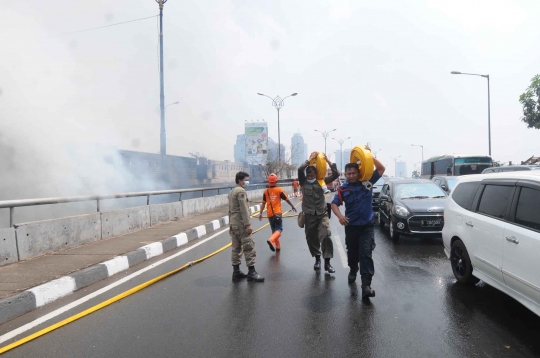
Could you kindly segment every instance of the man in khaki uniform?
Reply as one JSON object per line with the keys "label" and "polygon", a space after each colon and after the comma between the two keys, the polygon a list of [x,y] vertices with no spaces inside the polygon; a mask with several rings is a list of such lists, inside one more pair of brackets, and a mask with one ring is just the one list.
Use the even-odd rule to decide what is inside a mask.
{"label": "man in khaki uniform", "polygon": [[[264,278],[257,273],[255,269],[255,260],[256,254],[255,245],[251,235],[253,230],[250,221],[250,216],[246,192],[244,188],[249,182],[249,174],[242,172],[237,172],[235,180],[237,185],[228,195],[230,232],[232,243],[232,253],[231,257],[233,268],[233,273],[232,277],[233,281],[247,277],[248,281],[263,282]],[[241,263],[242,254],[243,254],[249,270],[247,275],[241,271],[239,267]]]}
{"label": "man in khaki uniform", "polygon": [[[303,194],[302,209],[305,219],[305,231],[307,243],[311,254],[315,259],[314,270],[321,270],[321,253],[325,260],[324,269],[331,274],[335,272],[329,261],[333,256],[333,244],[331,238],[331,234],[327,208],[324,192],[322,188],[316,179],[316,168],[309,165],[310,161],[318,156],[318,152],[313,152],[308,160],[303,163],[298,170],[298,175]],[[325,184],[335,181],[339,176],[336,165],[330,162],[330,160],[325,156],[326,161],[331,168],[332,174],[328,177],[324,178]]]}

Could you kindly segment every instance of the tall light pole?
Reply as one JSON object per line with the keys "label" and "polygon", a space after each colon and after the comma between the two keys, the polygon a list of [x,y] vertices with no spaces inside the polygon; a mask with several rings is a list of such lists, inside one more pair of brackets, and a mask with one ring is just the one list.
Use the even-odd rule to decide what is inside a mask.
{"label": "tall light pole", "polygon": [[377,153],[381,151],[383,149],[381,149],[374,151],[373,154],[374,157],[377,158]]}
{"label": "tall light pole", "polygon": [[[178,104],[181,102],[177,101],[166,105],[165,106],[165,111],[167,107]],[[161,113],[160,110],[161,106],[157,106],[155,110],[157,114]]]}
{"label": "tall light pole", "polygon": [[333,129],[329,131],[324,131],[314,130],[321,133],[325,141],[325,149],[324,153],[326,154],[326,141],[329,136],[331,132],[336,131],[336,129]]}
{"label": "tall light pole", "polygon": [[271,99],[272,101],[272,105],[277,109],[278,119],[278,165],[280,169],[281,167],[281,157],[280,152],[281,154],[280,135],[280,110],[284,105],[284,100],[289,97],[298,95],[296,94],[298,93],[294,93],[282,99],[279,95],[274,98],[271,98],[271,97],[261,93],[257,93],[258,95],[267,97]]}
{"label": "tall light pole", "polygon": [[160,142],[160,155],[166,155],[166,141],[165,118],[165,105],[164,88],[163,55],[163,21],[162,23],[163,15],[163,8],[167,0],[155,0],[159,4],[160,14],[160,31],[159,35],[160,51],[160,97],[161,119]]}
{"label": "tall light pole", "polygon": [[396,157],[391,157],[391,159],[393,159],[395,163],[395,175],[397,178],[397,160],[402,157],[400,156]]}
{"label": "tall light pole", "polygon": [[341,139],[331,138],[335,140],[340,144],[341,161],[341,165],[342,175],[344,170],[343,156],[343,152],[342,148],[345,141],[351,138],[352,137],[350,137],[343,139]]}
{"label": "tall light pole", "polygon": [[491,157],[491,138],[490,117],[490,79],[489,74],[485,75],[480,74],[464,73],[456,71],[452,71],[451,74],[464,75],[468,75],[479,76],[487,79],[488,95],[488,136],[489,154]]}
{"label": "tall light pole", "polygon": [[422,151],[422,163],[424,160],[423,149],[423,145],[410,144],[412,145],[410,146],[414,146],[421,147]]}

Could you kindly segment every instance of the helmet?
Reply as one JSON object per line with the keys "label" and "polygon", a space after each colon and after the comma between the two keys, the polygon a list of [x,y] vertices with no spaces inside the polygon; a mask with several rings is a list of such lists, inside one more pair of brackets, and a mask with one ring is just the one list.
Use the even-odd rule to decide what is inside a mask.
{"label": "helmet", "polygon": [[277,183],[278,179],[277,175],[273,173],[271,173],[268,177],[268,183],[271,185],[275,185]]}

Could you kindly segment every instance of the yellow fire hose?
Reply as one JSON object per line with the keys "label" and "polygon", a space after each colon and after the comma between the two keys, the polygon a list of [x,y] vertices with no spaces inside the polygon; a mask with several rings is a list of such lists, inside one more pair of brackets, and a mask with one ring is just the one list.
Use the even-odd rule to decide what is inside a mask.
{"label": "yellow fire hose", "polygon": [[[15,342],[1,348],[0,349],[0,355],[26,343],[64,326],[88,315],[112,304],[160,281],[187,268],[203,261],[231,247],[232,243],[228,243],[228,244],[206,256],[196,260],[187,263],[180,267],[155,278],[145,282],[94,306],[83,311],[37,332],[27,336]],[[260,231],[270,224],[267,223],[251,233],[252,235]],[[286,214],[291,211],[289,210],[284,213]],[[300,202],[295,207],[302,203]]]}
{"label": "yellow fire hose", "polygon": [[360,175],[359,181],[362,182],[370,180],[373,174],[374,170],[374,162],[372,153],[364,148],[359,146],[357,146],[352,149],[350,156],[350,163],[356,163],[359,165]]}
{"label": "yellow fire hose", "polygon": [[326,177],[327,169],[327,165],[326,161],[322,152],[320,152],[315,159],[311,160],[310,162],[310,166],[315,166],[317,171],[317,173],[316,177],[317,181],[322,188],[325,188],[326,186],[324,179]]}

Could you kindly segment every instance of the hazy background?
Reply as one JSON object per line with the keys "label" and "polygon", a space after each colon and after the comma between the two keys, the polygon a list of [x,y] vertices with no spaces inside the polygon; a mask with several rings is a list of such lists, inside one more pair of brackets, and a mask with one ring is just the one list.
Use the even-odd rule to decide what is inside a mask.
{"label": "hazy background", "polygon": [[[539,153],[540,133],[520,122],[521,107],[517,99],[540,69],[540,34],[538,22],[540,2],[536,1],[357,1],[167,1],[164,12],[165,89],[166,103],[181,102],[167,108],[168,154],[186,156],[195,150],[217,160],[233,160],[233,145],[246,120],[268,120],[271,137],[277,140],[277,115],[269,99],[255,95],[258,91],[271,96],[299,93],[288,100],[281,112],[281,140],[287,147],[294,132],[302,132],[310,150],[324,150],[324,139],[313,130],[337,129],[336,138],[351,136],[353,146],[371,142],[374,150],[382,149],[378,156],[388,167],[387,174],[394,175],[393,157],[400,155],[408,164],[409,174],[421,159],[421,149],[410,144],[424,144],[424,158],[450,152],[487,154],[487,81],[479,77],[450,75],[451,70],[491,75],[492,153],[494,160],[519,162]],[[53,2],[29,1],[0,3],[0,199],[95,193],[120,189],[131,178],[99,158],[114,152],[115,148],[157,153],[159,149],[159,95],[157,18],[85,32],[66,33],[159,14],[154,0],[80,1],[57,0]],[[328,153],[338,148],[337,142],[328,140]]]}

